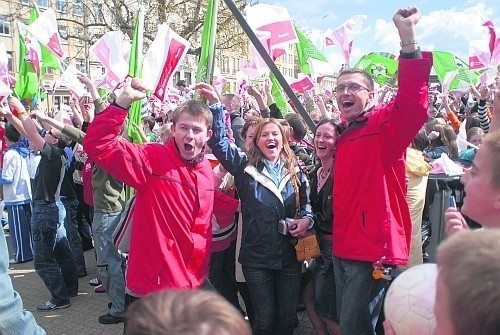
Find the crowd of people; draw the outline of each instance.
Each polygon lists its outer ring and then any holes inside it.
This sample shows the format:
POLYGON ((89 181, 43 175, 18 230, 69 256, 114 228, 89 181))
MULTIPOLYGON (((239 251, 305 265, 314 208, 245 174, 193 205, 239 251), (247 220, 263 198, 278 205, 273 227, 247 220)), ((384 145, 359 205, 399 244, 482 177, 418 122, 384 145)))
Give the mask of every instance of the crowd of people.
MULTIPOLYGON (((445 213, 447 232, 454 236, 438 250, 438 297, 435 310, 440 335, 499 333, 498 321, 483 315, 498 309, 493 275, 478 276, 479 284, 462 275, 469 273, 453 265, 455 256, 460 258, 460 266, 496 275, 500 266, 495 258, 500 248, 495 231, 453 233, 469 229, 464 215, 486 228, 497 228, 500 205, 500 134, 500 93, 489 86, 472 87, 468 98, 458 99, 428 88, 432 56, 418 47, 414 30, 422 15, 414 6, 398 10, 393 18, 401 41, 397 87, 378 90, 372 77, 362 70, 347 68, 339 72, 333 99, 310 91, 304 97, 304 106, 317 127, 310 132, 299 113, 282 114, 268 90, 249 86, 246 99, 231 93, 219 94, 210 84, 198 83, 193 88, 208 104, 195 100, 183 82, 178 83, 183 99, 178 105, 152 103, 146 106, 141 124, 130 124, 139 133, 142 144, 128 139, 128 111, 133 102, 146 100, 148 89, 140 79, 127 79, 120 94, 106 102, 84 74, 77 78, 87 87, 88 95, 71 102, 72 125, 56 119, 37 109, 26 108, 16 97, 8 97, 8 106, 0 106, 0 115, 5 118, 4 136, 6 145, 1 178, 13 249, 11 263, 32 261, 51 297, 36 308, 42 312, 69 307, 78 290, 78 277, 87 276, 82 239, 83 221, 91 224, 99 280, 109 300, 108 313, 97 318, 100 324, 125 323, 124 334, 180 333, 185 334, 292 334, 297 325, 297 306, 302 302, 317 334, 370 335, 394 332, 381 314, 384 296, 392 277, 374 277, 374 268, 388 274, 423 262, 421 228, 430 164, 444 155, 468 169, 462 177, 465 194, 462 209, 452 208, 445 213), (130 245, 127 254, 117 251, 112 237, 125 206, 126 187, 132 188, 135 197, 131 217, 130 245), (316 232, 321 255, 308 263, 297 261, 295 244, 310 231, 316 232), (460 309, 481 303, 483 294, 493 296, 486 310, 478 305, 476 314, 460 309), (478 293, 475 286, 485 284, 478 293)), ((23 329, 22 334, 44 334, 30 313, 24 311, 7 275, 8 252, 5 244, 0 240, 0 282, 10 293, 0 303, 0 333, 23 329), (7 300, 12 301, 6 318, 7 300)))

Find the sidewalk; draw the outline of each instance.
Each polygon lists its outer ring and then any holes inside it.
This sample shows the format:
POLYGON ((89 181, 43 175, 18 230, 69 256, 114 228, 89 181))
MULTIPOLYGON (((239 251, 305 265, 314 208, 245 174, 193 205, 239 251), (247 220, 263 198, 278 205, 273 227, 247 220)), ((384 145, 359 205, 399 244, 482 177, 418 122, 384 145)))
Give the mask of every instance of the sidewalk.
MULTIPOLYGON (((32 312, 40 326, 50 335, 113 335, 123 334, 123 323, 114 325, 100 325, 97 320, 99 316, 107 313, 107 298, 105 293, 94 293, 94 287, 88 284, 89 279, 93 278, 97 273, 95 255, 93 249, 85 252, 85 256, 88 276, 79 279, 79 293, 77 297, 71 299, 71 306, 66 309, 61 309, 50 312, 40 312, 36 310, 36 306, 48 300, 50 296, 42 281, 35 272, 33 262, 11 265, 9 270, 14 288, 22 296, 24 308, 32 312)), ((293 335, 311 335, 316 334, 304 310, 298 313, 300 325, 296 329, 293 335)), ((6 231, 7 242, 11 249, 11 240, 6 231)))

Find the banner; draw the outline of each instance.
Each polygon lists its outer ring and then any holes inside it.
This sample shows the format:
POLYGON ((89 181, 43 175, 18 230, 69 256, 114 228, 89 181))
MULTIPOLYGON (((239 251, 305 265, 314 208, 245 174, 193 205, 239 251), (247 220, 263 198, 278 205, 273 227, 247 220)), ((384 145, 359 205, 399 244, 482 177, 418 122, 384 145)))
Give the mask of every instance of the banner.
POLYGON ((143 77, 147 87, 151 87, 153 95, 157 97, 161 102, 165 101, 165 96, 167 92, 168 84, 189 50, 190 43, 176 33, 166 24, 160 24, 156 37, 150 46, 145 56, 143 64, 143 77))

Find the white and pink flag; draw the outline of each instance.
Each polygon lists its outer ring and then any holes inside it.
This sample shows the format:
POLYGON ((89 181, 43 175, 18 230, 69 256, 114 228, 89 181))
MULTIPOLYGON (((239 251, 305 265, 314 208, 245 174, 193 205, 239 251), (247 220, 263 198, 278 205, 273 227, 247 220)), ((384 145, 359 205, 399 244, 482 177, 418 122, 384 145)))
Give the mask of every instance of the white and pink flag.
POLYGON ((329 63, 311 58, 309 58, 308 61, 311 71, 311 77, 315 82, 320 83, 323 78, 326 77, 335 77, 336 75, 334 67, 329 63))
POLYGON ((484 40, 473 40, 469 42, 469 69, 472 70, 481 69, 487 67, 490 61, 491 56, 488 44, 488 41, 484 40))
POLYGON ((288 83, 292 89, 294 93, 300 93, 305 92, 311 90, 315 87, 315 84, 311 78, 307 75, 302 73, 298 73, 298 78, 292 78, 290 77, 286 78, 288 83))
POLYGON ((148 87, 153 88, 153 93, 160 101, 164 101, 168 91, 168 85, 173 75, 176 71, 189 50, 190 44, 189 42, 177 34, 166 24, 161 24, 158 28, 157 35, 146 54, 143 63, 143 79, 148 87))
POLYGON ((106 76, 105 80, 106 84, 113 88, 117 86, 124 81, 128 73, 128 60, 123 56, 125 48, 129 48, 129 42, 124 42, 121 31, 111 31, 103 35, 95 44, 91 46, 89 50, 100 62, 106 70, 106 76))
POLYGON ((5 46, 3 42, 0 42, 0 79, 8 76, 9 75, 8 62, 8 54, 7 54, 5 46))
POLYGON ((218 66, 214 66, 213 76, 212 85, 216 91, 220 94, 221 94, 223 89, 227 83, 227 79, 223 76, 219 67, 218 66))
POLYGON ((54 119, 58 121, 68 125, 73 126, 73 124, 71 118, 68 113, 68 110, 71 111, 71 107, 65 104, 61 104, 61 105, 58 112, 54 117, 54 119))
POLYGON ((265 4, 257 4, 246 8, 247 19, 248 23, 254 32, 268 33, 268 43, 271 56, 274 60, 285 53, 286 48, 291 44, 298 43, 298 39, 288 10, 284 7, 265 4))
POLYGON ((81 73, 75 66, 69 65, 58 80, 56 85, 63 86, 67 87, 69 90, 73 91, 76 96, 80 98, 86 93, 85 85, 80 82, 77 77, 77 73, 81 73))
POLYGON ((38 78, 40 78, 41 72, 41 59, 42 55, 40 46, 39 42, 35 39, 30 37, 26 37, 25 42, 26 47, 28 51, 28 54, 26 58, 32 65, 35 71, 38 78))
POLYGON ((269 72, 269 68, 264 64, 258 61, 261 60, 260 56, 257 57, 256 58, 254 54, 254 60, 240 59, 239 66, 239 70, 241 71, 250 78, 256 78, 260 77, 269 72))
POLYGON ((366 15, 355 15, 345 22, 339 27, 334 30, 329 29, 325 32, 324 37, 324 46, 327 47, 337 46, 341 48, 343 57, 347 64, 349 64, 350 54, 351 54, 354 37, 359 34, 362 30, 363 24, 367 17, 366 15))
POLYGON ((61 39, 59 34, 55 11, 51 8, 48 8, 31 24, 27 28, 28 32, 38 40, 42 44, 48 48, 58 59, 63 60, 67 57, 66 56, 62 48, 61 39))

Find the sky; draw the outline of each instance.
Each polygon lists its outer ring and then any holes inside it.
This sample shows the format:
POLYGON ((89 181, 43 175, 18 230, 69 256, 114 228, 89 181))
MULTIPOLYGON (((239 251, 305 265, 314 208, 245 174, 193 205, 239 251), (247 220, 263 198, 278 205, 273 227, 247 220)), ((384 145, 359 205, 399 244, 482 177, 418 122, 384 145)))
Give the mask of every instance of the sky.
POLYGON ((400 48, 397 30, 392 21, 393 14, 400 8, 412 5, 417 7, 423 15, 416 27, 416 38, 421 49, 425 51, 441 50, 451 52, 468 63, 469 41, 474 40, 487 40, 489 36, 486 28, 481 24, 488 19, 492 20, 500 35, 500 11, 496 0, 470 1, 436 0, 425 0, 409 2, 386 0, 264 0, 259 2, 281 6, 287 8, 293 20, 325 54, 335 68, 339 68, 344 62, 339 49, 335 47, 323 48, 322 43, 323 32, 329 29, 334 29, 340 26, 354 15, 361 14, 366 15, 367 19, 363 24, 363 30, 354 40, 350 63, 351 67, 364 55, 374 51, 389 52, 398 55, 400 48))

